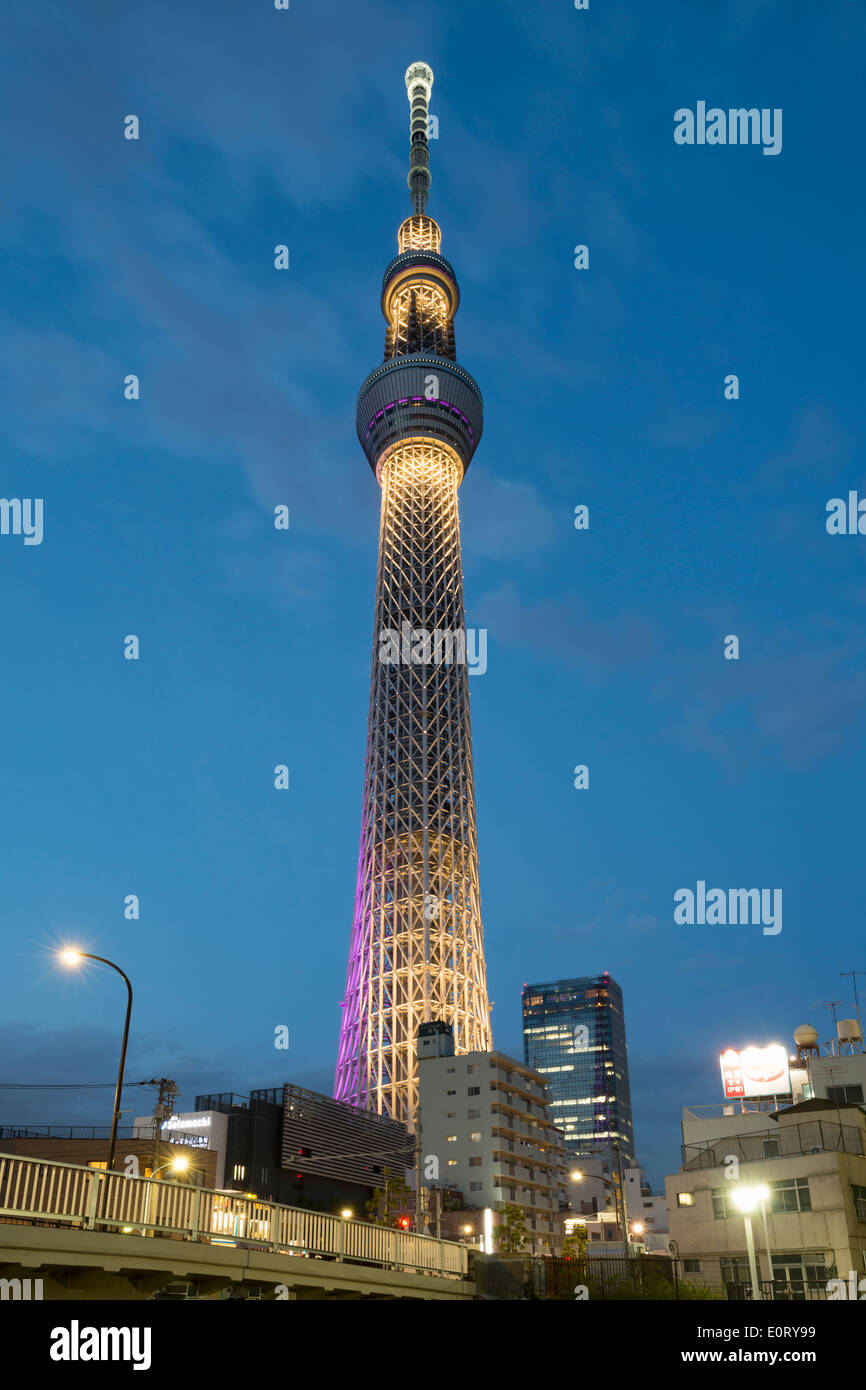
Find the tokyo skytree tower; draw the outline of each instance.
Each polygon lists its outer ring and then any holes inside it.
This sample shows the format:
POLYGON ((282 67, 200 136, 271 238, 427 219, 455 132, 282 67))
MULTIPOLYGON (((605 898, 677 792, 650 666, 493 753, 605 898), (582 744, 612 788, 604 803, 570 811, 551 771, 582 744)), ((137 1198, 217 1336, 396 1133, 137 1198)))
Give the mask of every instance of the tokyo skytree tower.
POLYGON ((384 271, 381 305, 386 322, 384 361, 367 378, 358 394, 357 433, 382 492, 373 656, 358 873, 335 1086, 336 1098, 414 1125, 418 1101, 416 1036, 420 1024, 440 1020, 453 1026, 456 1053, 492 1048, 481 922, 463 588, 457 492, 483 430, 482 397, 473 377, 456 361, 453 320, 460 300, 455 271, 440 252, 441 228, 425 213, 430 180, 428 164, 428 104, 434 76, 426 64, 414 63, 406 72, 411 132, 409 186, 413 212, 398 229, 398 253, 384 271))

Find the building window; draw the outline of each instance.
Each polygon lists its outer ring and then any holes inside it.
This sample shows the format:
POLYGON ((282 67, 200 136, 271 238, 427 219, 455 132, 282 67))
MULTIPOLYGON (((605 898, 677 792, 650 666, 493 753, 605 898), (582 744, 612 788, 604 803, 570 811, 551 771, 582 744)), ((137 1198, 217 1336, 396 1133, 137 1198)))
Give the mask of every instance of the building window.
POLYGON ((806 1282, 817 1286, 825 1291, 828 1279, 835 1278, 837 1273, 835 1264, 826 1265, 824 1252, 796 1252, 788 1254, 773 1254, 772 1259, 774 1280, 790 1283, 806 1282))
POLYGON ((483 1190, 483 1184, 480 1182, 471 1182, 469 1185, 470 1192, 478 1192, 483 1190))
POLYGON ((769 1208, 772 1213, 798 1212, 811 1211, 811 1202, 808 1178, 798 1178, 773 1182, 769 1184, 771 1194, 769 1208))
POLYGON ((472 1131, 469 1136, 469 1143, 480 1143, 482 1139, 482 1134, 478 1131, 472 1131))
MULTIPOLYGON (((107 1161, 89 1161, 87 1165, 89 1168, 99 1170, 107 1170, 107 1161)), ((151 1170, 148 1170, 147 1176, 151 1170)))
POLYGON ((244 1181, 246 1172, 245 1165, 235 1164, 233 1171, 233 1180, 238 1181, 244 1181))
POLYGON ((467 1095, 472 1096, 476 1095, 480 1095, 480 1087, 478 1086, 467 1088, 467 1095))
POLYGON ((862 1104, 864 1096, 862 1084, 850 1084, 848 1085, 827 1086, 827 1099, 837 1104, 862 1104))
POLYGON ((456 1118, 456 1112, 447 1112, 446 1114, 446 1118, 456 1118))
POLYGON ((690 1207, 694 1205, 694 1194, 690 1192, 679 1192, 677 1195, 677 1205, 680 1207, 690 1207))
POLYGON ((699 1273, 701 1268, 700 1260, 695 1259, 685 1259, 683 1262, 683 1273, 699 1273))
POLYGON ((780 1157, 780 1140, 776 1137, 770 1137, 762 1140, 763 1157, 767 1159, 780 1157))
POLYGON ((481 1117, 481 1111, 478 1109, 470 1109, 467 1113, 468 1120, 477 1119, 481 1117))
POLYGON ((721 1259, 720 1263, 722 1279, 725 1284, 749 1284, 751 1276, 747 1257, 740 1257, 732 1258, 728 1257, 721 1259))
POLYGON ((735 1212, 728 1213, 727 1192, 722 1189, 717 1189, 712 1191, 712 1203, 714 1219, 727 1219, 729 1214, 733 1215, 735 1212))
POLYGON ((456 1072, 456 1068, 452 1067, 450 1068, 446 1068, 446 1074, 453 1074, 456 1072))
POLYGON ((457 1142, 457 1135, 455 1134, 446 1136, 446 1142, 457 1142))
POLYGON ((482 1160, 480 1156, 474 1157, 469 1157, 469 1167, 480 1167, 482 1163, 482 1160))
POLYGON ((458 1161, 454 1159, 448 1159, 447 1162, 447 1166, 458 1166, 458 1161))
POLYGON ((467 1067, 467 1074, 471 1075, 478 1073, 478 1064, 468 1064, 467 1067))
MULTIPOLYGON (((854 1201, 856 1218, 858 1222, 866 1222, 866 1187, 852 1185, 852 1192, 854 1201)), ((864 1251, 864 1262, 866 1262, 866 1251, 864 1251)))
POLYGON ((446 1095, 449 1096, 455 1096, 457 1091, 453 1090, 448 1090, 450 1091, 446 1091, 446 1095))

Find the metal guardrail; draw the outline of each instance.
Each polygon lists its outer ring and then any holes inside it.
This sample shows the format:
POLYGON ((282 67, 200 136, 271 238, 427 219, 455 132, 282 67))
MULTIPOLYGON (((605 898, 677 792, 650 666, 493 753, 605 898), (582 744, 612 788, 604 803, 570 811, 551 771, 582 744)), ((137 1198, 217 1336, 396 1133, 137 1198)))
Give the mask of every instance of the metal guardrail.
POLYGON ((684 1145, 682 1171, 719 1167, 729 1155, 736 1155, 742 1162, 763 1161, 778 1157, 800 1156, 818 1152, 843 1152, 860 1155, 864 1154, 864 1132, 861 1128, 824 1120, 813 1120, 786 1125, 779 1125, 771 1130, 735 1135, 684 1145))
MULTIPOLYGON (((828 1280, 806 1280, 798 1281, 761 1279, 759 1283, 760 1293, 762 1301, 826 1301, 828 1297, 828 1280)), ((726 1285, 728 1299, 734 1301, 751 1301, 754 1295, 751 1283, 733 1282, 726 1285)))
POLYGON ((454 1278, 467 1278, 468 1250, 465 1245, 327 1214, 153 1178, 139 1178, 75 1165, 0 1153, 0 1220, 26 1224, 64 1224, 84 1230, 111 1229, 133 1237, 156 1236, 257 1249, 290 1256, 319 1257, 454 1278))

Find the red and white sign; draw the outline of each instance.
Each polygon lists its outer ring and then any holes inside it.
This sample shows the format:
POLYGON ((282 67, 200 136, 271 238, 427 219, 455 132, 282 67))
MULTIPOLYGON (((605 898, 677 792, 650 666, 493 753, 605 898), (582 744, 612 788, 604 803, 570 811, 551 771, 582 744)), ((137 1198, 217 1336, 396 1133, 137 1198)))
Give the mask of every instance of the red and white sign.
POLYGON ((727 1049, 721 1054, 720 1061, 725 1098, 760 1097, 791 1093, 791 1086, 786 1048, 779 1043, 763 1047, 752 1047, 741 1050, 727 1049))

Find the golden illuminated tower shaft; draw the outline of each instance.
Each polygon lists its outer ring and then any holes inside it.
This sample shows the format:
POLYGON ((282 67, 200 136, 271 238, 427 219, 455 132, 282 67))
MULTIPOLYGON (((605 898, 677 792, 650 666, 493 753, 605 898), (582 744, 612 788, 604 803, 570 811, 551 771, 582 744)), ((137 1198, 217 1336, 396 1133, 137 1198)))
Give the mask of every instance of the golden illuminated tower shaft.
POLYGON ((456 1053, 490 1049, 491 1043, 479 895, 467 660, 478 652, 465 624, 457 491, 483 429, 481 395, 472 377, 455 360, 453 321, 460 297, 453 269, 440 252, 440 230, 425 212, 427 187, 427 104, 433 78, 425 64, 414 64, 405 75, 411 106, 412 151, 409 181, 414 211, 398 231, 398 255, 385 272, 381 306, 387 323, 384 363, 367 378, 358 399, 357 432, 382 490, 373 662, 358 877, 335 1091, 336 1097, 413 1124, 418 1102, 416 1040, 420 1024, 440 1020, 453 1026, 456 1053))

